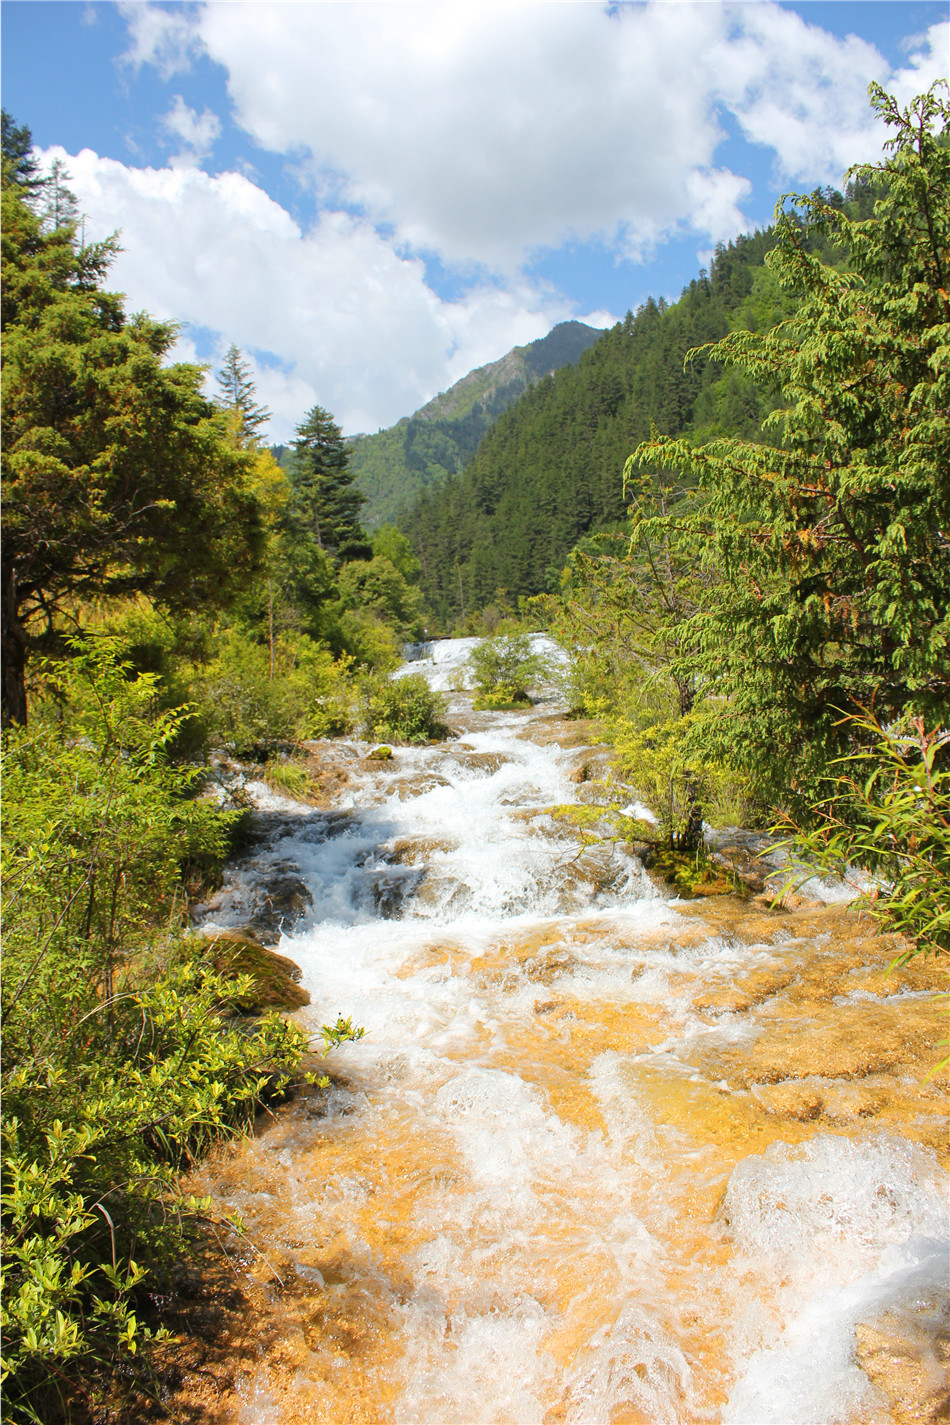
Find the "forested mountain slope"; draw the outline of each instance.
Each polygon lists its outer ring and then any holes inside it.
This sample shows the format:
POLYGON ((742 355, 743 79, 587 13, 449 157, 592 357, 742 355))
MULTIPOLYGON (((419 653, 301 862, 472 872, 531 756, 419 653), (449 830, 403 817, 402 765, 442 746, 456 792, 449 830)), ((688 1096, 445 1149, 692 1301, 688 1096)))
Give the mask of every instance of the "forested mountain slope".
POLYGON ((744 435, 756 429, 767 399, 734 371, 727 373, 701 355, 684 368, 686 352, 738 328, 766 330, 786 313, 777 281, 763 262, 775 239, 768 229, 719 248, 709 270, 691 282, 675 305, 652 299, 604 335, 572 365, 542 379, 498 419, 463 472, 439 489, 424 493, 401 523, 424 567, 424 586, 432 611, 448 623, 489 603, 502 588, 510 599, 553 589, 568 553, 586 534, 614 526, 626 514, 622 477, 625 459, 655 424, 661 433, 708 437, 722 430, 744 435))
POLYGON ((464 467, 497 417, 540 378, 578 360, 582 353, 596 341, 601 333, 579 321, 559 323, 546 337, 512 350, 499 360, 476 369, 395 426, 372 435, 357 435, 350 447, 350 465, 357 485, 367 497, 361 517, 368 530, 397 517, 428 487, 437 486, 464 467))

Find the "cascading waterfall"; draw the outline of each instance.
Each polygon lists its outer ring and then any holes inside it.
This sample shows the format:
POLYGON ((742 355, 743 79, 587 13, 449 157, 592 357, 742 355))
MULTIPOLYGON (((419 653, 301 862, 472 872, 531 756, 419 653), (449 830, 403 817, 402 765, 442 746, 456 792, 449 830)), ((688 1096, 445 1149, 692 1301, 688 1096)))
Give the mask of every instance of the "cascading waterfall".
MULTIPOLYGON (((580 750, 552 713, 475 715, 457 698, 460 738, 437 747, 398 749, 391 763, 366 764, 346 806, 323 814, 270 797, 270 836, 253 867, 235 873, 214 914, 217 923, 246 923, 258 887, 276 867, 296 866, 306 907, 277 948, 300 964, 315 1005, 300 1016, 316 1025, 341 1013, 367 1032, 333 1057, 336 1087, 288 1106, 271 1128, 204 1172, 202 1185, 239 1213, 281 1277, 272 1308, 284 1322, 285 1349, 244 1372, 230 1419, 261 1425, 327 1419, 485 1425, 670 1425, 702 1420, 741 1425, 893 1421, 894 1403, 859 1363, 856 1344, 863 1322, 941 1320, 948 1236, 946 1190, 935 1148, 939 1102, 914 1113, 903 1100, 862 1119, 843 1075, 801 1072, 802 1029, 788 987, 806 980, 812 1005, 820 1001, 810 956, 835 977, 839 1015, 892 1014, 930 1011, 920 989, 888 987, 851 952, 840 960, 841 909, 821 908, 784 918, 732 904, 685 906, 662 894, 622 846, 587 846, 549 809, 578 800, 580 750)), ((471 640, 440 643, 424 668, 436 685, 450 686, 471 640)), ((939 1356, 918 1391, 937 1390, 939 1356)))

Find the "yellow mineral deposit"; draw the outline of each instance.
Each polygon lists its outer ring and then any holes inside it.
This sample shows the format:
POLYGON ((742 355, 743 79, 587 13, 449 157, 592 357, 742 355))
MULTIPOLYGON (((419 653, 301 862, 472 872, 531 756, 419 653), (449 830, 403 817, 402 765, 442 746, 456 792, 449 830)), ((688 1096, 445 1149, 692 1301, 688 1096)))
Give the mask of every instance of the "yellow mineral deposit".
MULTIPOLYGON (((278 946, 301 966, 314 1004, 297 1015, 312 1028, 342 1012, 368 1033, 330 1058, 331 1089, 308 1090, 200 1171, 193 1186, 241 1216, 256 1250, 232 1238, 236 1286, 178 1399, 211 1425, 685 1425, 690 1421, 742 1425, 903 1425, 947 1419, 947 1102, 940 1078, 925 1079, 942 1032, 936 968, 923 962, 886 974, 893 949, 842 904, 806 904, 788 912, 727 896, 680 904, 620 847, 588 855, 544 809, 575 801, 591 757, 574 724, 541 712, 471 716, 455 698, 456 741, 368 764, 357 747, 340 793, 352 814, 321 839, 318 813, 306 809, 272 854, 300 867, 314 906, 278 946)), ((428 675, 451 686, 454 644, 442 644, 428 675)))

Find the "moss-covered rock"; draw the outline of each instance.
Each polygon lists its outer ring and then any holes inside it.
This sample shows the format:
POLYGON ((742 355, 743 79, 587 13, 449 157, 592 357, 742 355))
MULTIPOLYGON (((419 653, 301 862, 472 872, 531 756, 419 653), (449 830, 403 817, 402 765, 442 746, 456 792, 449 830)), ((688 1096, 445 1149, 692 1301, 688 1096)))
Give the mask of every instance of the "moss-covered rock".
POLYGON ((299 966, 289 958, 261 945, 251 938, 238 932, 218 932, 209 945, 209 956, 216 970, 233 975, 249 975, 254 980, 250 994, 235 1001, 235 1008, 242 1013, 252 1014, 275 1010, 295 1011, 311 1002, 310 994, 299 984, 302 974, 299 966))

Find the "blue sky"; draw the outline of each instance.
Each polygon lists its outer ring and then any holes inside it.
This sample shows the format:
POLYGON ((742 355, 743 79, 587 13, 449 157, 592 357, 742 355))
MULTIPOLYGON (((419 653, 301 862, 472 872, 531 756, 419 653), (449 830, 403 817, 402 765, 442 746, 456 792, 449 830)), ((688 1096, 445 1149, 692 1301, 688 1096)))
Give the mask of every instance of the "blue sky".
POLYGON ((331 410, 348 433, 390 425, 470 370, 572 316, 606 326, 652 294, 674 299, 719 242, 767 221, 781 192, 839 182, 848 163, 876 158, 882 141, 864 97, 872 78, 907 100, 947 70, 947 5, 926 0, 830 0, 612 4, 544 0, 437 4, 369 3, 85 3, 81 0, 3 0, 3 103, 47 157, 64 157, 92 238, 120 229, 124 248, 111 277, 130 305, 182 324, 177 356, 216 363, 233 340, 252 358, 259 394, 273 412, 270 438, 283 441, 315 401, 331 410))

